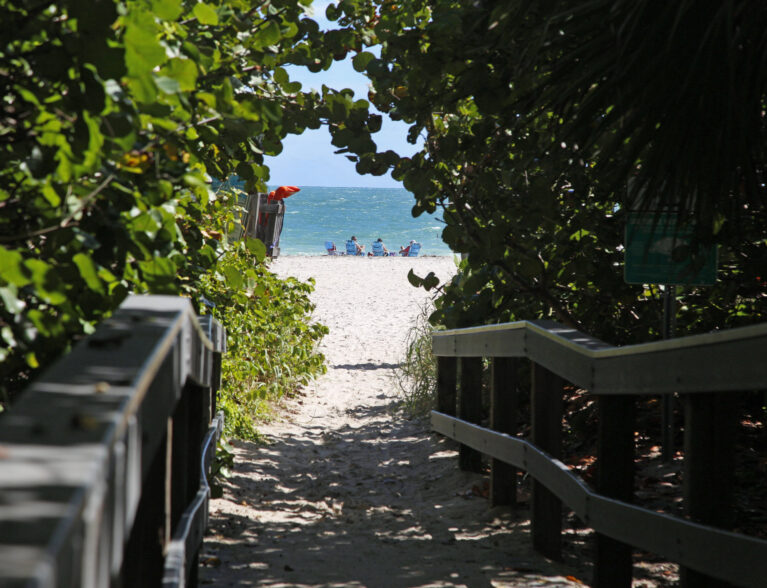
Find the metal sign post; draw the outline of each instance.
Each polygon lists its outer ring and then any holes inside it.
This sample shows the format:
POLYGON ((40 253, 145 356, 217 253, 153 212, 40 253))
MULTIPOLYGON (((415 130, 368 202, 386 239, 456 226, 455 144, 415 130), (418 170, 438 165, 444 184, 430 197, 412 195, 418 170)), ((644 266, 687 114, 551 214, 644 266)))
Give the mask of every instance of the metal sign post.
MULTIPOLYGON (((662 335, 664 340, 673 337, 676 316, 675 285, 709 285, 715 283, 717 264, 717 251, 715 246, 704 248, 694 242, 694 224, 681 222, 678 213, 671 211, 633 211, 628 213, 625 237, 624 279, 627 283, 664 285, 662 335)), ((662 460, 667 463, 673 460, 674 451, 673 442, 673 394, 662 394, 661 399, 661 428, 662 460)))
MULTIPOLYGON (((674 394, 663 394, 661 397, 661 429, 662 459, 665 463, 669 463, 673 460, 674 452, 673 421, 673 408, 674 394)), ((664 340, 672 338, 675 329, 676 309, 675 292, 672 294, 673 285, 665 285, 664 295, 662 335, 664 340)))

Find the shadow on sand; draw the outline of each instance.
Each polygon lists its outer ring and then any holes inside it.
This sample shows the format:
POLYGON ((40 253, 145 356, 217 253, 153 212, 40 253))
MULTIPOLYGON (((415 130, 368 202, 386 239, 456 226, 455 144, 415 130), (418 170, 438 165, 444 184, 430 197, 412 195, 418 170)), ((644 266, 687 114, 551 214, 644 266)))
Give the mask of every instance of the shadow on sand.
POLYGON ((227 508, 212 503, 211 526, 203 548, 201 582, 221 586, 363 586, 371 587, 446 586, 488 587, 492 586, 577 585, 562 576, 587 573, 569 571, 531 551, 526 509, 489 508, 484 476, 458 471, 454 442, 429 433, 424 422, 409 421, 391 416, 392 406, 359 406, 350 411, 355 420, 331 431, 320 423, 300 428, 300 434, 284 434, 264 446, 238 442, 237 467, 226 488, 227 508))

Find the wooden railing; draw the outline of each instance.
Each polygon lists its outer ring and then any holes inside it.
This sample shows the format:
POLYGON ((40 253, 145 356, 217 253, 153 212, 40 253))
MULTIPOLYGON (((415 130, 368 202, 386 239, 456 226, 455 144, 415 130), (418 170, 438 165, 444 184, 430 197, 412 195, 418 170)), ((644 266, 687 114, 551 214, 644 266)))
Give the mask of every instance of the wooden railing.
POLYGON ((130 296, 118 310, 31 385, 0 419, 0 586, 101 588, 107 586, 179 586, 196 584, 197 554, 207 522, 208 487, 206 478, 224 419, 215 413, 215 396, 219 385, 221 355, 225 347, 225 332, 210 316, 198 320, 187 299, 162 296, 130 296))
POLYGON ((612 588, 632 585, 632 546, 680 564, 683 586, 764 586, 767 576, 767 541, 723 530, 730 518, 731 478, 735 420, 734 401, 737 393, 767 389, 767 324, 652 343, 617 348, 550 321, 526 322, 435 332, 432 345, 438 362, 438 406, 431 416, 432 429, 460 442, 459 467, 478 471, 483 454, 492 457, 490 491, 492 504, 515 504, 517 468, 524 469, 534 479, 531 503, 532 538, 535 549, 553 558, 560 557, 563 503, 596 532, 593 585, 612 588), (632 505, 634 476, 634 415, 637 395, 679 394, 684 403, 684 498, 688 520, 632 505), (584 389, 598 402, 599 425, 595 489, 590 488, 561 462, 564 387, 569 383, 584 389), (531 359, 530 405, 531 439, 518 438, 515 417, 519 384, 516 358, 531 359), (491 358, 491 405, 489 429, 479 426, 482 415, 482 358, 491 358))

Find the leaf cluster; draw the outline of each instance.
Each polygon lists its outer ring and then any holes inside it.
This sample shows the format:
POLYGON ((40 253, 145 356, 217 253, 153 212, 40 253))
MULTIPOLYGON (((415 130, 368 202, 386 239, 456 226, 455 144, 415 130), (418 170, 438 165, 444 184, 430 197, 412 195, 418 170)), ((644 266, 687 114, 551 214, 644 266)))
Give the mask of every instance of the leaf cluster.
POLYGON ((0 0, 0 24, 3 41, 0 53, 0 351, 0 403, 17 392, 36 371, 115 308, 129 292, 183 294, 194 298, 200 276, 216 267, 221 253, 216 236, 201 230, 215 200, 210 179, 224 179, 234 173, 244 179, 246 191, 263 190, 269 177, 263 156, 280 154, 284 137, 324 125, 331 126, 340 149, 365 150, 374 145, 369 137, 381 120, 368 115, 367 102, 353 100, 349 91, 306 92, 290 79, 283 65, 294 63, 321 70, 350 50, 348 34, 326 38, 305 12, 310 0, 269 0, 255 4, 244 0, 99 0, 93 3, 74 0, 23 2, 0 0))
POLYGON ((254 417, 263 416, 269 403, 295 392, 317 375, 325 372, 324 356, 315 349, 328 330, 325 326, 312 322, 311 315, 314 307, 309 298, 314 283, 303 283, 293 278, 281 279, 269 271, 265 259, 265 248, 261 240, 249 239, 229 242, 223 232, 233 222, 232 211, 237 210, 238 194, 220 193, 213 214, 209 214, 204 230, 210 234, 222 235, 217 250, 218 261, 213 269, 201 275, 195 287, 201 312, 212 314, 227 331, 227 352, 222 361, 222 386, 218 398, 219 407, 224 410, 226 433, 242 438, 256 438, 254 417))
POLYGON ((422 307, 421 311, 409 331, 406 338, 404 355, 395 374, 395 379, 402 398, 402 411, 410 418, 423 418, 435 407, 437 392, 437 362, 432 350, 432 337, 433 329, 428 320, 429 316, 433 310, 433 304, 429 303, 422 307))
POLYGON ((381 45, 380 57, 357 58, 374 86, 369 98, 378 109, 410 124, 409 140, 425 144, 421 152, 390 164, 393 172, 416 197, 413 215, 442 209, 446 225, 442 238, 455 250, 466 254, 461 273, 447 286, 433 319, 452 327, 547 316, 617 344, 659 337, 662 312, 659 288, 623 283, 623 253, 626 212, 634 205, 649 206, 648 198, 637 204, 639 194, 657 195, 655 204, 679 206, 698 221, 699 238, 720 244, 720 272, 716 287, 677 292, 683 304, 678 327, 689 332, 764 320, 767 304, 761 277, 766 259, 762 174, 764 134, 764 106, 764 69, 752 51, 764 45, 764 28, 743 23, 754 3, 730 1, 698 12, 690 1, 659 10, 633 2, 508 2, 499 4, 453 0, 374 3, 359 9, 353 22, 381 45), (711 64, 728 62, 728 74, 706 72, 711 64), (753 80, 748 89, 738 88, 736 71, 753 80), (665 56, 675 69, 660 71, 659 62, 665 56), (712 142, 710 129, 716 129, 722 142, 712 142), (738 116, 736 133, 728 124, 738 116), (706 106, 718 99, 716 111, 706 106), (693 95, 702 100, 692 108, 693 95))

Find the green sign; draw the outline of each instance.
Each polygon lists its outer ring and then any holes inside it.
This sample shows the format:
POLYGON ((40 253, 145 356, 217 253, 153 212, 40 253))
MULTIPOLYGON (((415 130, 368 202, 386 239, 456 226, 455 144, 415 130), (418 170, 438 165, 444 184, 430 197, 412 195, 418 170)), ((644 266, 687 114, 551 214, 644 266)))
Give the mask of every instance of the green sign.
POLYGON ((708 248, 697 247, 692 251, 693 226, 687 225, 678 225, 678 215, 671 213, 629 213, 625 233, 625 248, 624 279, 627 283, 646 284, 693 285, 709 285, 715 283, 717 263, 717 251, 715 245, 708 248))

